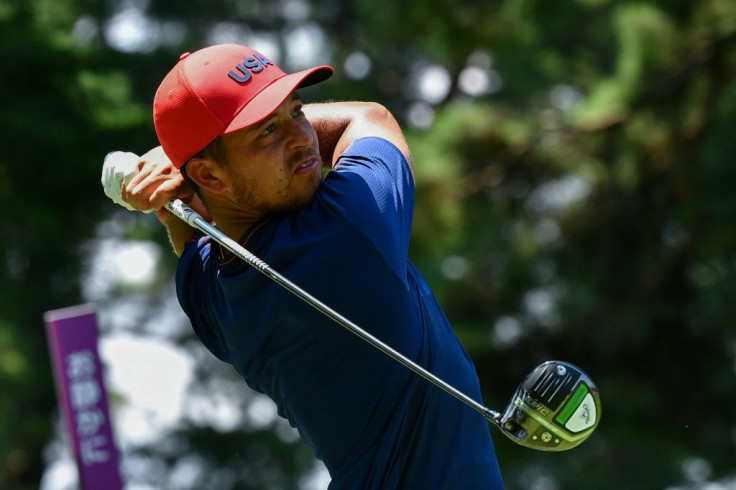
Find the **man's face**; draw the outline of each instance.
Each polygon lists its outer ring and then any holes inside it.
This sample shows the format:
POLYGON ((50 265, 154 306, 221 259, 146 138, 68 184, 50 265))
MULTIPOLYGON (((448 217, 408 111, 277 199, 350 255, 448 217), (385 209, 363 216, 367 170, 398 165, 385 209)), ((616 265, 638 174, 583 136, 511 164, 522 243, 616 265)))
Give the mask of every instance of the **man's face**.
POLYGON ((225 171, 232 192, 231 199, 238 207, 261 216, 293 211, 309 203, 322 179, 322 162, 320 157, 316 132, 302 111, 302 101, 295 92, 275 111, 260 123, 222 137, 227 157, 225 171))

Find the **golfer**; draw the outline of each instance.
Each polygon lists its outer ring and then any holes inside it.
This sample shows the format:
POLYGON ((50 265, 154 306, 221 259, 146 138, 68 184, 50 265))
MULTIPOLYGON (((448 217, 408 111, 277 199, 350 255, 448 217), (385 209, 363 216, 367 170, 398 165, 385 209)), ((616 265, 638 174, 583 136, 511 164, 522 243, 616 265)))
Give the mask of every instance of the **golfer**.
POLYGON ((136 174, 121 191, 122 199, 138 210, 157 210, 179 258, 176 276, 177 297, 199 338, 217 358, 232 365, 252 389, 268 395, 328 469, 332 480, 329 489, 503 489, 503 485, 486 418, 371 347, 162 208, 169 199, 181 198, 223 231, 292 281, 393 348, 480 402, 481 396, 476 370, 423 278, 408 259, 414 199, 413 162, 400 126, 381 104, 357 102, 305 104, 296 90, 326 80, 334 71, 326 65, 287 75, 265 55, 244 46, 230 44, 209 47, 183 56, 161 83, 154 100, 154 123, 160 146, 141 157, 136 174))

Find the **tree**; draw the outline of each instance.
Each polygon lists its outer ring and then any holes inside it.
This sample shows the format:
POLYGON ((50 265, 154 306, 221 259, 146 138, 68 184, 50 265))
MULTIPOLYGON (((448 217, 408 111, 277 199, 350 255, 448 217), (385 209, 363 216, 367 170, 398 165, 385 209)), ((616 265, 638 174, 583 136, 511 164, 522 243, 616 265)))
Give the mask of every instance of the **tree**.
POLYGON ((100 199, 97 172, 99 158, 114 139, 143 135, 143 112, 130 105, 127 82, 112 63, 95 71, 89 69, 99 62, 99 52, 74 45, 70 27, 82 9, 80 2, 3 1, 0 5, 1 44, 0 57, 3 61, 2 94, 2 145, 0 199, 4 210, 0 222, 7 238, 1 244, 3 293, 0 297, 0 379, 5 395, 0 402, 0 486, 4 488, 36 488, 43 468, 41 454, 52 430, 50 415, 56 404, 42 320, 43 311, 79 302, 79 278, 82 268, 80 246, 108 210, 100 199), (101 90, 106 82, 114 89, 101 90))
MULTIPOLYGON (((591 488, 664 487, 733 477, 734 334, 729 322, 734 314, 736 232, 731 222, 736 210, 730 190, 736 171, 729 158, 736 150, 731 127, 735 111, 736 9, 729 0, 610 2, 464 2, 387 0, 149 3, 146 9, 123 10, 124 3, 93 4, 82 0, 4 0, 0 5, 2 76, 3 157, 0 161, 0 190, 6 239, 0 245, 4 291, 0 298, 0 384, 11 396, 0 400, 0 488, 34 488, 43 469, 42 452, 53 431, 55 401, 41 320, 43 311, 80 302, 86 249, 115 210, 99 191, 99 165, 107 150, 124 149, 141 153, 156 144, 149 109, 153 90, 180 52, 228 39, 271 45, 289 70, 311 57, 334 64, 339 71, 330 83, 307 94, 307 99, 369 98, 386 104, 406 127, 417 166, 418 190, 412 257, 430 281, 479 369, 488 407, 503 407, 516 384, 538 361, 556 357, 579 364, 600 384, 604 414, 598 432, 581 447, 565 454, 533 453, 494 435, 508 488, 591 488), (138 38, 115 38, 113 30, 126 16, 139 24, 138 38), (296 44, 296 34, 311 42, 296 44)), ((293 488, 311 466, 303 445, 279 440, 276 425, 265 431, 246 428, 225 434, 208 427, 188 425, 174 431, 160 444, 136 449, 127 457, 151 464, 150 481, 163 486, 182 460, 204 470, 220 488, 293 488)), ((149 218, 137 216, 118 219, 123 237, 152 239, 166 248, 165 237, 149 218)), ((144 319, 159 307, 175 261, 164 252, 160 275, 135 317, 144 319)), ((225 372, 203 370, 192 389, 208 391, 214 379, 234 380, 225 372)), ((199 356, 190 335, 174 339, 199 356)), ((121 288, 115 295, 142 294, 121 288)))

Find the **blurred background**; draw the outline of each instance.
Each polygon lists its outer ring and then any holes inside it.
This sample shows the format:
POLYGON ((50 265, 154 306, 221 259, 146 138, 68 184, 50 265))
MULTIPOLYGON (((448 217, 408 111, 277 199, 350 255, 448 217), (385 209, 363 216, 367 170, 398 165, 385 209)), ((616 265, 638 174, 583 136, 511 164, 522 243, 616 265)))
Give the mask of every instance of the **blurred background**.
POLYGON ((200 346, 177 304, 173 289, 175 258, 155 217, 127 212, 107 201, 99 181, 104 154, 115 149, 142 153, 157 145, 151 119, 151 102, 156 86, 182 53, 213 43, 237 42, 256 47, 290 71, 326 62, 338 70, 332 81, 302 92, 306 100, 370 99, 389 107, 406 130, 416 162, 418 194, 411 257, 432 285, 478 369, 487 407, 503 408, 520 380, 540 361, 559 358, 582 366, 600 386, 604 410, 598 431, 581 446, 567 453, 543 454, 516 446, 493 430, 498 454, 508 489, 736 489, 736 213, 736 3, 732 0, 568 0, 269 0, 0 0, 0 226, 0 489, 77 489, 77 477, 57 406, 43 322, 44 311, 88 302, 97 307, 103 360, 127 489, 325 489, 329 478, 267 399, 250 392, 239 378, 200 346))

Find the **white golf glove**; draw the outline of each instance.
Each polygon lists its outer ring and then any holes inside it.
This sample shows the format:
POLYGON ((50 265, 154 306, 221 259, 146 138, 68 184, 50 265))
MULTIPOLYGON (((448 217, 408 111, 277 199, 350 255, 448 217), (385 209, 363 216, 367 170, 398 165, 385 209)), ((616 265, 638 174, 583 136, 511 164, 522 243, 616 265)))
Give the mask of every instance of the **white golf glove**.
MULTIPOLYGON (((129 152, 115 151, 107 154, 104 160, 102 171, 101 181, 105 194, 114 202, 126 208, 126 209, 135 211, 136 209, 126 202, 121 199, 121 188, 123 183, 127 184, 137 171, 137 165, 140 159, 139 155, 129 152)), ((156 210, 151 209, 143 212, 150 213, 156 210)))

